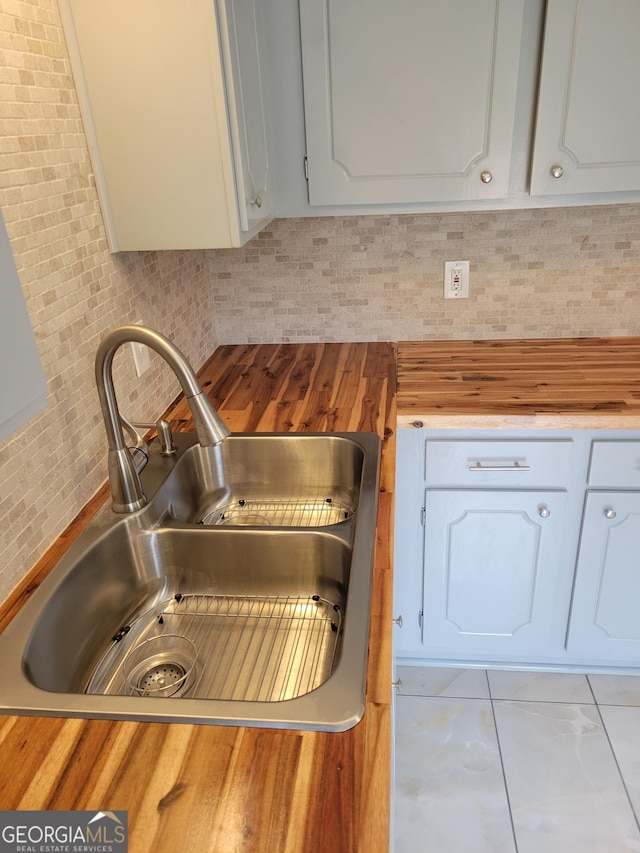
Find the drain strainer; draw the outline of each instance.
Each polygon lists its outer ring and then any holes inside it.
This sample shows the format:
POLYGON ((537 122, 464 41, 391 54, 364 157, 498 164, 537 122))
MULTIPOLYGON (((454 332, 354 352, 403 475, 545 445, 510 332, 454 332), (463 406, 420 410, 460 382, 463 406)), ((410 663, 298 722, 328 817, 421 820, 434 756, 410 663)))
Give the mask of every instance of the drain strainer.
POLYGON ((196 656, 196 648, 192 642, 185 637, 173 634, 167 634, 150 638, 139 644, 128 654, 123 663, 123 674, 129 693, 143 696, 166 697, 174 696, 183 691, 195 664, 196 656))
POLYGON ((163 664, 159 664, 153 667, 138 678, 137 689, 142 695, 154 695, 161 691, 166 695, 174 695, 183 685, 187 674, 183 667, 176 663, 170 663, 163 664))

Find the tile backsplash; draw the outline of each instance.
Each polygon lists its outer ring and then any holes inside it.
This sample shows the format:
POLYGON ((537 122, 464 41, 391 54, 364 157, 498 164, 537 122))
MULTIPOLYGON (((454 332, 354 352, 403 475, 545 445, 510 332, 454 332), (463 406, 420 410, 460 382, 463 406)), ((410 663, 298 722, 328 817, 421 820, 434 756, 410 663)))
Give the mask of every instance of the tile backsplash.
MULTIPOLYGON (((0 445, 0 542, 3 558, 0 574, 0 600, 4 599, 106 478, 106 440, 95 388, 94 357, 102 332, 115 326, 140 320, 171 337, 198 368, 215 347, 214 304, 204 252, 131 253, 113 256, 108 251, 56 0, 13 2, 2 3, 0 23, 0 202, 47 380, 48 408, 0 445)), ((130 353, 123 351, 115 357, 114 372, 121 407, 130 417, 147 420, 160 415, 179 391, 170 372, 154 353, 151 370, 139 381, 134 374, 130 353)))
POLYGON ((330 340, 383 340, 501 338, 640 334, 640 205, 514 210, 459 213, 278 220, 241 250, 207 253, 213 282, 218 336, 226 342, 330 340), (443 300, 444 260, 470 260, 470 297, 465 300, 443 300))
MULTIPOLYGON (((574 335, 640 334, 640 205, 564 209, 277 220, 241 250, 109 254, 56 0, 6 0, 0 13, 0 201, 48 383, 48 408, 0 445, 0 542, 4 559, 0 574, 0 600, 4 599, 106 479, 106 443, 95 388, 93 361, 101 333, 116 325, 141 320, 172 338, 197 369, 218 343, 323 340, 387 340, 574 335), (470 299, 460 302, 442 299, 443 261, 469 258, 471 264, 470 299)), ((178 391, 174 378, 154 353, 151 371, 137 381, 129 353, 122 351, 114 362, 120 407, 131 417, 149 419, 161 413, 178 391)))

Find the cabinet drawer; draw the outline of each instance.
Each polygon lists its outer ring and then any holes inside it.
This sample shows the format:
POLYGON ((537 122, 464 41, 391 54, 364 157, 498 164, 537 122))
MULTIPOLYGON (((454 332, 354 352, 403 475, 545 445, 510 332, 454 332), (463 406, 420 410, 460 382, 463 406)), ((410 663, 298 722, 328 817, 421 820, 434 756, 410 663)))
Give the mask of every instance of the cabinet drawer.
POLYGON ((570 472, 572 440, 532 440, 528 441, 510 440, 483 440, 479 441, 434 439, 426 441, 426 458, 425 473, 427 484, 431 486, 490 486, 526 488, 535 487, 562 487, 567 485, 570 472))
POLYGON ((593 441, 588 480, 589 486, 610 486, 618 488, 629 487, 640 487, 640 441, 593 441))

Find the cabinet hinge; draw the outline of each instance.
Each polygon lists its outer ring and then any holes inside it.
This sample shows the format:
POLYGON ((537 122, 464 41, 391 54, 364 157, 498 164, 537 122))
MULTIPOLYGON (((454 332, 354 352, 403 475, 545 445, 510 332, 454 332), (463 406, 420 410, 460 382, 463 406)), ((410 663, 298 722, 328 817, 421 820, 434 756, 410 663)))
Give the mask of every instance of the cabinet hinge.
POLYGON ((305 178, 308 182, 309 178, 308 158, 306 154, 304 157, 304 170, 305 178))
POLYGON ((421 508, 420 515, 421 525, 425 527, 426 521, 426 506, 423 505, 421 508))

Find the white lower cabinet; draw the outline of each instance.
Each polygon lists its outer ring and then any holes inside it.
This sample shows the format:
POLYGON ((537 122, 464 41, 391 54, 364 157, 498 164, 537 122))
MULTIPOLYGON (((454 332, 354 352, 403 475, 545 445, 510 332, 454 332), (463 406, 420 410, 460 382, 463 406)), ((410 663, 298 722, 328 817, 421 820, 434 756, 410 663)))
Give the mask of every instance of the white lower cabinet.
POLYGON ((473 649, 495 653, 548 647, 553 615, 566 505, 566 492, 545 492, 446 490, 427 490, 425 501, 425 543, 422 642, 431 649, 473 649))
POLYGON ((640 492, 588 492, 586 499, 567 645, 568 652, 587 655, 599 660, 628 661, 640 665, 640 492))
POLYGON ((631 431, 509 432, 421 430, 399 430, 396 499, 394 615, 403 617, 395 637, 397 658, 578 667, 640 667, 640 444, 631 431))

